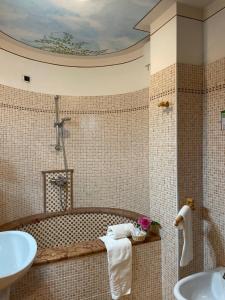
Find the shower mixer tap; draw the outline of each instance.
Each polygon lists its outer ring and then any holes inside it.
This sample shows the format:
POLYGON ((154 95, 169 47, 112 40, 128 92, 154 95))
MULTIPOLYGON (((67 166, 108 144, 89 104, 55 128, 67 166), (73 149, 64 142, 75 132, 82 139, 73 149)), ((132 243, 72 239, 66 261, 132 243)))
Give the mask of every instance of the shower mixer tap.
POLYGON ((50 180, 51 183, 61 188, 66 186, 68 182, 67 178, 62 175, 57 176, 59 177, 50 180))
POLYGON ((68 180, 67 176, 59 175, 57 177, 50 180, 50 183, 59 188, 59 194, 61 207, 64 211, 65 210, 67 209, 68 197, 68 180))

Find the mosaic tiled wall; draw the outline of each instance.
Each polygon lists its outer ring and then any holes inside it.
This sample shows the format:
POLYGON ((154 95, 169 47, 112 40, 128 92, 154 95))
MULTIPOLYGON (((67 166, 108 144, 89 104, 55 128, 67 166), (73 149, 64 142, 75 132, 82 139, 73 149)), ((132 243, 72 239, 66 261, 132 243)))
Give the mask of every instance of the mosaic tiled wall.
MULTIPOLYGON (((149 206, 148 155, 149 151, 148 142, 149 137, 148 132, 149 125, 148 120, 148 88, 134 93, 100 97, 74 97, 66 96, 60 98, 61 117, 70 116, 72 121, 66 123, 67 137, 65 141, 69 168, 74 170, 73 180, 74 207, 89 206, 99 206, 124 208, 143 213, 149 214, 149 206)), ((2 223, 21 217, 37 213, 43 212, 43 184, 41 171, 63 168, 62 153, 55 152, 54 105, 53 95, 40 94, 21 90, 1 85, 0 90, 1 156, 0 165, 0 196, 1 200, 0 221, 2 223)))
MULTIPOLYGON (((46 299, 51 300, 110 300, 109 284, 106 252, 74 259, 65 260, 61 262, 53 263, 34 267, 12 288, 11 297, 12 300, 42 300, 46 299)), ((132 292, 131 296, 121 298, 121 300, 161 300, 161 281, 160 258, 161 251, 160 248, 160 241, 155 242, 138 245, 133 247, 133 275, 132 292)))
MULTIPOLYGON (((192 273, 202 271, 203 269, 203 230, 202 215, 203 195, 202 172, 202 150, 203 128, 203 67, 201 66, 186 64, 178 64, 177 67, 178 80, 177 111, 177 141, 178 177, 178 207, 181 208, 186 198, 193 198, 195 205, 195 209, 192 214, 193 218, 193 228, 194 258, 192 262, 186 267, 179 268, 179 278, 184 277, 192 273)), ((179 231, 179 252, 181 257, 181 253, 183 245, 183 233, 179 231)))
POLYGON ((218 266, 225 266, 225 182, 225 131, 221 131, 221 120, 220 113, 225 110, 225 57, 215 62, 211 63, 205 67, 205 88, 204 111, 204 151, 203 156, 204 172, 203 174, 204 190, 204 259, 205 269, 209 269, 218 266))
POLYGON ((162 250, 162 285, 163 299, 173 299, 173 287, 177 280, 178 267, 177 262, 178 251, 177 244, 177 232, 173 227, 173 223, 177 210, 176 196, 177 192, 177 183, 176 185, 177 175, 176 146, 176 99, 177 95, 176 90, 176 64, 169 67, 151 76, 150 81, 149 123, 149 176, 150 206, 151 215, 157 220, 159 220, 163 228, 161 232, 162 238, 161 242, 162 250), (169 101, 171 106, 167 109, 157 106, 162 101, 169 101))
POLYGON ((149 122, 149 151, 150 157, 149 161, 150 195, 150 210, 154 218, 159 219, 163 227, 162 232, 162 275, 163 299, 173 299, 172 289, 178 278, 206 269, 225 264, 225 220, 225 210, 224 201, 225 187, 223 178, 225 161, 225 133, 221 129, 220 114, 225 108, 225 58, 207 66, 204 74, 204 68, 200 66, 181 64, 169 67, 151 76, 150 89, 149 122), (183 244, 182 233, 177 236, 172 224, 178 210, 183 204, 183 200, 188 197, 193 197, 196 209, 193 213, 194 259, 192 263, 186 267, 180 268, 178 263, 183 244), (170 101, 170 108, 166 109, 157 106, 160 101, 170 101), (203 232, 203 216, 205 220, 203 232))
MULTIPOLYGON (((63 116, 68 115, 72 117, 72 121, 66 125, 71 135, 66 141, 69 161, 73 161, 75 206, 114 206, 144 212, 151 212, 151 216, 162 223, 162 279, 164 299, 173 299, 172 290, 178 278, 203 269, 203 252, 205 269, 225 264, 225 236, 224 181, 223 177, 225 170, 225 132, 221 131, 220 112, 225 109, 225 58, 207 66, 205 70, 205 85, 203 86, 203 68, 191 65, 173 65, 151 76, 150 87, 150 100, 148 104, 148 91, 144 90, 136 93, 107 97, 63 97, 63 116), (185 197, 191 197, 195 200, 196 210, 193 214, 194 222, 194 261, 189 267, 180 269, 178 265, 178 254, 182 244, 182 239, 172 225, 178 209, 185 197), (168 109, 157 107, 161 100, 171 102, 168 109), (203 205, 204 231, 201 211, 203 205), (203 141, 203 167, 202 164, 202 139, 203 141), (205 195, 203 202, 202 189, 205 195)), ((54 166, 62 167, 62 157, 56 153, 52 145, 55 141, 55 134, 53 126, 53 98, 47 95, 29 93, 1 86, 1 118, 3 143, 1 145, 1 196, 4 201, 1 220, 9 219, 42 211, 42 191, 40 187, 41 177, 40 171, 50 169, 54 166), (38 161, 38 165, 24 164, 24 161, 34 161, 38 161), (27 141, 31 141, 29 151, 25 147, 27 141), (19 205, 14 209, 16 201, 19 205)))
POLYGON ((199 66, 180 64, 176 64, 169 67, 151 76, 150 87, 149 122, 149 172, 150 184, 149 188, 150 194, 150 211, 155 219, 159 219, 162 225, 162 273, 163 299, 174 299, 173 294, 173 288, 179 278, 192 273, 203 269, 203 254, 202 224, 201 209, 203 200, 202 193, 202 118, 203 82, 203 68, 199 66), (179 267, 179 257, 182 249, 183 243, 182 233, 177 231, 173 225, 178 209, 184 204, 183 200, 188 197, 192 197, 195 201, 196 205, 196 209, 193 214, 194 238, 194 260, 188 267, 182 268, 179 267), (157 107, 161 101, 169 101, 170 105, 169 108, 157 107))

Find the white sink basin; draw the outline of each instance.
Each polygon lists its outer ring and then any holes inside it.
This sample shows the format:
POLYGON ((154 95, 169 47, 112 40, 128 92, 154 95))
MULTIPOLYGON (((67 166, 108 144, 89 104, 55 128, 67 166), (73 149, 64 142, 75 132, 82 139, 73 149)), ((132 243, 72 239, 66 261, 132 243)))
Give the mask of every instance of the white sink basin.
POLYGON ((174 295, 177 300, 225 300, 225 279, 223 279, 225 272, 225 268, 221 267, 211 271, 197 273, 182 279, 178 281, 174 288, 174 295))
POLYGON ((30 267, 35 257, 37 250, 37 245, 35 239, 29 234, 24 232, 18 231, 7 231, 3 232, 0 232, 0 300, 9 298, 9 288, 11 284, 12 284, 26 273, 30 267))

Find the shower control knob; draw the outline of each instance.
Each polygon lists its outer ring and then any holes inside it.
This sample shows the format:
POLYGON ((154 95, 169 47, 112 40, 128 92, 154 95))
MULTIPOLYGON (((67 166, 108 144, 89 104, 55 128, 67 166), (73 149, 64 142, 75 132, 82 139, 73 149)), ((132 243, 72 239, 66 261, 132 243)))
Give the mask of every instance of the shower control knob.
POLYGON ((59 145, 55 145, 55 150, 57 151, 59 151, 63 148, 59 145))

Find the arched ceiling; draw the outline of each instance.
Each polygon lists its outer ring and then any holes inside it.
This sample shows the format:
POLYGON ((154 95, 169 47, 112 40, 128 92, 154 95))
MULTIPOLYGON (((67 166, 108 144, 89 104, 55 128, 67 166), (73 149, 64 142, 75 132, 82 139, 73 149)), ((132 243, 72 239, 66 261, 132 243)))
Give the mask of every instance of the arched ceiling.
POLYGON ((0 0, 0 30, 7 35, 27 45, 43 50, 56 53, 74 55, 97 55, 113 53, 123 50, 132 46, 147 36, 147 33, 134 29, 135 24, 161 0, 28 0, 0 0))

